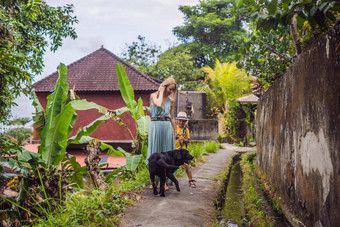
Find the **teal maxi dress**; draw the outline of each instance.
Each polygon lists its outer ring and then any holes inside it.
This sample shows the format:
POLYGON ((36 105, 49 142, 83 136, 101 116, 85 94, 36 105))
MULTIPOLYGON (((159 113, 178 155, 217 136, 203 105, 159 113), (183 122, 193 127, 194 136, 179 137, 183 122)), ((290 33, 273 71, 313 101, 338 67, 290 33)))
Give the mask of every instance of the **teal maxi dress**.
MULTIPOLYGON (((175 149, 175 141, 173 129, 171 122, 169 121, 151 121, 149 130, 148 143, 148 148, 146 164, 148 168, 148 159, 153 153, 160 152, 170 151, 175 149)), ((161 107, 158 107, 153 104, 150 104, 151 112, 151 117, 171 117, 170 113, 171 105, 170 99, 168 98, 161 107)))

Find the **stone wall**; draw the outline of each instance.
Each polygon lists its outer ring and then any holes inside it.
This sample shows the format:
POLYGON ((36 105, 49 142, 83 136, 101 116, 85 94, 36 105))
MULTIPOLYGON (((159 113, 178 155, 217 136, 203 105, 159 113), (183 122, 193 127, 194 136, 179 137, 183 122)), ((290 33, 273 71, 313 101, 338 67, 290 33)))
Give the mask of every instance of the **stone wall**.
POLYGON ((188 125, 189 125, 189 129, 191 141, 210 140, 217 140, 218 125, 218 121, 213 119, 202 119, 200 120, 189 120, 188 125))
POLYGON ((188 125, 190 133, 191 141, 200 141, 213 140, 217 140, 218 124, 218 120, 208 119, 206 117, 206 92, 186 91, 180 91, 177 106, 177 113, 182 111, 186 113, 186 108, 187 102, 190 102, 192 106, 192 113, 189 120, 188 125))
POLYGON ((340 91, 340 23, 336 24, 329 32, 315 42, 305 51, 298 58, 289 68, 285 75, 270 88, 260 99, 257 114, 257 164, 268 176, 290 208, 307 226, 340 226, 340 91))
POLYGON ((206 118, 206 94, 205 92, 185 91, 181 91, 180 93, 179 91, 178 106, 178 110, 176 111, 181 112, 181 111, 185 112, 186 110, 186 100, 188 100, 188 102, 192 103, 193 112, 190 118, 191 119, 193 120, 204 119, 206 118))

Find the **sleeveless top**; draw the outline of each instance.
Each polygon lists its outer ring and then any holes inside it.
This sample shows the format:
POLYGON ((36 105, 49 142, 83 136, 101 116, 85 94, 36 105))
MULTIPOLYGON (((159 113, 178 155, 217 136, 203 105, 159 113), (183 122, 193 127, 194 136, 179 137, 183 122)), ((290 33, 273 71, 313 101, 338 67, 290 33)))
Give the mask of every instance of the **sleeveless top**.
MULTIPOLYGON (((158 152, 163 152, 175 149, 175 142, 173 129, 172 125, 170 121, 151 121, 149 130, 148 141, 148 149, 146 163, 148 167, 148 159, 153 153, 158 152)), ((150 102, 151 113, 151 117, 171 117, 170 113, 171 107, 171 102, 169 98, 162 104, 162 107, 158 107, 150 102)))

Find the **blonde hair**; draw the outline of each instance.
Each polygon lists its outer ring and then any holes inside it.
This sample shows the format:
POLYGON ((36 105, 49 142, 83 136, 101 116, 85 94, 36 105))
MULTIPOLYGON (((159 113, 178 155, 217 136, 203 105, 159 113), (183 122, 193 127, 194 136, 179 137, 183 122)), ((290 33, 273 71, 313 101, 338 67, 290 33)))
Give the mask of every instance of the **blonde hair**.
MULTIPOLYGON (((169 96, 173 99, 175 99, 177 95, 177 90, 178 86, 175 80, 176 79, 169 77, 171 78, 168 78, 161 83, 159 88, 162 86, 165 86, 166 87, 172 84, 176 85, 175 86, 175 92, 174 92, 169 96)), ((159 89, 158 91, 159 94, 159 89)))
POLYGON ((162 82, 160 86, 168 86, 172 84, 176 84, 175 85, 176 91, 178 86, 177 84, 175 80, 176 79, 174 79, 170 77, 171 78, 168 78, 162 82))

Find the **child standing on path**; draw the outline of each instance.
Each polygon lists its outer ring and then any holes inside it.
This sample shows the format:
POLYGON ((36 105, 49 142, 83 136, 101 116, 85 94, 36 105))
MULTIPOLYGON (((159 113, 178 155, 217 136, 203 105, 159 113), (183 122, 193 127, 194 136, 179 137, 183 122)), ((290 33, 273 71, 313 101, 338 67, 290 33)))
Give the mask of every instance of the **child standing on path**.
MULTIPOLYGON (((185 112, 179 112, 176 118, 177 130, 177 134, 175 143, 176 145, 176 149, 182 149, 180 148, 187 149, 187 145, 189 141, 190 137, 190 134, 186 124, 188 120, 187 116, 185 112)), ((195 183, 196 181, 192 179, 192 171, 189 165, 190 164, 185 163, 182 167, 186 172, 189 179, 189 186, 193 188, 197 187, 196 186, 195 183)))

